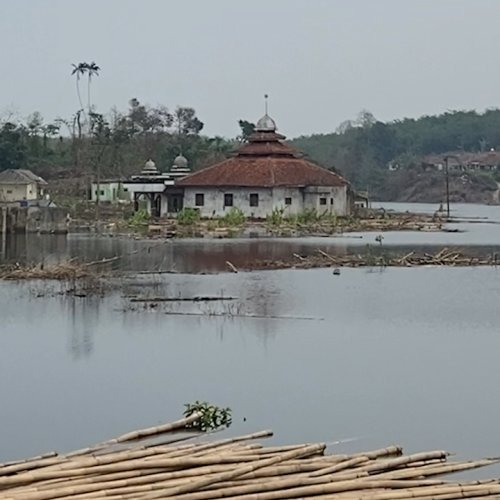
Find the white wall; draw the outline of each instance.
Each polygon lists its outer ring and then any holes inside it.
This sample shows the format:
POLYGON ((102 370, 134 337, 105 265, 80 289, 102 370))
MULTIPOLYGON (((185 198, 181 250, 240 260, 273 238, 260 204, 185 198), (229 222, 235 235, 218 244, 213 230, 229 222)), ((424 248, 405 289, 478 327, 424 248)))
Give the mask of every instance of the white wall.
POLYGON ((37 185, 35 182, 30 184, 0 184, 0 201, 9 202, 19 201, 24 200, 35 200, 38 198, 37 185))
MULTIPOLYGON (((101 193, 99 200, 103 202, 112 202, 116 201, 120 199, 129 199, 130 197, 128 191, 123 193, 123 188, 121 182, 100 182, 99 186, 101 193)), ((97 195, 96 193, 98 184, 96 182, 92 182, 91 187, 91 201, 96 202, 97 200, 97 195)))
POLYGON ((326 212, 331 214, 343 216, 349 214, 350 210, 346 186, 338 187, 320 187, 313 186, 305 188, 304 207, 306 209, 315 209, 319 214, 326 212), (321 204, 322 199, 326 199, 326 204, 321 204))
POLYGON ((232 207, 224 207, 224 194, 229 193, 233 194, 233 206, 239 208, 248 217, 263 218, 272 213, 273 209, 284 209, 286 215, 292 215, 300 213, 306 209, 315 209, 320 213, 325 211, 339 215, 345 215, 349 213, 347 198, 347 187, 284 188, 197 188, 186 187, 184 194, 184 207, 199 208, 202 217, 223 217, 232 207), (253 192, 258 194, 259 202, 257 207, 250 207, 250 196, 253 192), (204 194, 204 206, 197 207, 195 202, 197 193, 204 194), (288 197, 292 199, 291 205, 286 205, 284 200, 288 197), (326 198, 327 205, 320 205, 320 198, 326 198))

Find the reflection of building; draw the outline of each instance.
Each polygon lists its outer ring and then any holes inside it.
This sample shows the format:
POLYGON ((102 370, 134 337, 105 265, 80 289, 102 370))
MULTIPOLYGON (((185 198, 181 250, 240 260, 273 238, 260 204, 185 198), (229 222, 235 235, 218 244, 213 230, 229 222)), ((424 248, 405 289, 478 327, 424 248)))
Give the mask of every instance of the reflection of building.
POLYGON ((159 172, 154 161, 148 160, 140 174, 133 176, 128 180, 123 182, 123 187, 133 201, 137 209, 140 203, 144 203, 148 212, 152 215, 157 217, 177 213, 183 208, 183 190, 175 186, 175 181, 181 179, 190 173, 187 160, 184 156, 178 155, 175 159, 170 171, 166 173, 159 172))
POLYGON ((307 210, 315 210, 319 213, 329 213, 346 216, 351 210, 350 184, 338 175, 303 158, 301 154, 283 141, 285 137, 277 133, 276 123, 267 113, 256 124, 255 133, 250 136, 249 142, 242 145, 233 157, 190 175, 178 182, 178 186, 184 188, 184 206, 198 209, 203 217, 222 216, 233 207, 239 208, 247 217, 264 218, 274 210, 283 210, 285 214, 297 214, 307 210))
POLYGON ((44 190, 47 185, 47 182, 29 170, 21 169, 8 169, 0 172, 0 202, 15 202, 33 200, 38 200, 42 198, 44 194, 44 190))

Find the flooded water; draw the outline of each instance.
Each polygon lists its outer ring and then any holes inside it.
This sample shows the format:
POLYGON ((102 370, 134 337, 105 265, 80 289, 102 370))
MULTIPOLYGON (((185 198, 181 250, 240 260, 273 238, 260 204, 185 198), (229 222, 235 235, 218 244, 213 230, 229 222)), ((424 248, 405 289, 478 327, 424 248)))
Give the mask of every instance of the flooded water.
MULTIPOLYGON (((444 246, 470 247, 468 251, 489 254, 500 251, 500 206, 455 204, 451 206, 451 214, 454 221, 445 227, 461 232, 432 232, 404 231, 384 232, 381 246, 375 239, 379 233, 367 232, 351 233, 330 237, 284 238, 280 239, 263 238, 207 239, 172 239, 156 240, 134 239, 123 237, 97 237, 93 235, 18 235, 8 239, 4 255, 0 255, 0 261, 27 263, 54 263, 76 258, 87 262, 121 256, 112 266, 123 270, 137 271, 215 272, 225 270, 227 260, 238 266, 250 261, 271 259, 278 260, 287 260, 294 254, 309 255, 320 249, 336 254, 369 251, 373 253, 391 251, 403 253, 418 247, 426 251, 436 251, 444 246)), ((378 203, 377 207, 383 207, 387 210, 433 213, 438 207, 432 204, 418 204, 378 203)))
MULTIPOLYGON (((132 429, 178 418, 185 403, 200 399, 231 407, 235 418, 229 434, 274 428, 274 443, 347 440, 331 450, 362 450, 400 443, 408 451, 445 448, 467 458, 500 455, 498 424, 500 405, 496 391, 499 381, 500 270, 493 268, 396 268, 392 269, 343 269, 339 277, 327 269, 272 271, 231 274, 170 274, 127 278, 105 299, 67 297, 41 283, 0 283, 0 424, 1 434, 0 461, 49 451, 74 449, 132 429), (130 303, 125 294, 162 297, 205 295, 232 296, 235 300, 217 303, 167 303, 153 309, 130 303)), ((133 270, 173 268, 179 271, 218 270, 224 260, 236 261, 242 251, 273 258, 297 245, 302 251, 315 250, 319 243, 342 249, 357 243, 322 238, 279 242, 273 240, 150 242, 72 237, 65 239, 37 240, 46 261, 80 255, 89 260, 123 253, 126 267, 133 270)), ((33 248, 24 246, 25 258, 31 259, 33 248)))

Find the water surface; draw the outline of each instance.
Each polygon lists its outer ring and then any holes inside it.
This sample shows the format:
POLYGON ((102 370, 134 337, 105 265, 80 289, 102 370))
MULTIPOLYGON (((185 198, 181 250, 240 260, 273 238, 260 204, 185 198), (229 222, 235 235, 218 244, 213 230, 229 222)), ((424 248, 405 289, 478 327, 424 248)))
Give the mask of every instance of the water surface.
MULTIPOLYGON (((500 455, 498 385, 500 381, 500 335, 500 276, 497 268, 342 269, 340 277, 327 269, 272 271, 231 274, 220 273, 228 260, 238 265, 250 259, 288 259, 292 253, 306 255, 320 248, 333 253, 360 252, 369 247, 393 251, 461 246, 470 251, 499 251, 500 243, 500 207, 451 206, 456 217, 488 217, 459 225, 465 233, 385 233, 382 248, 376 245, 373 232, 327 238, 204 240, 141 240, 83 235, 57 236, 20 236, 9 239, 3 261, 55 263, 75 258, 88 261, 121 256, 112 266, 130 273, 114 282, 113 289, 106 298, 66 296, 62 284, 0 282, 0 460, 19 458, 55 449, 63 451, 79 448, 126 431, 179 418, 185 403, 200 399, 233 408, 234 422, 230 435, 273 427, 277 443, 347 440, 331 449, 335 451, 361 451, 394 443, 404 445, 407 452, 441 448, 456 452, 461 459, 500 455), (130 303, 125 295, 184 297, 199 295, 233 296, 236 300, 217 303, 171 303, 152 308, 130 303), (179 274, 136 275, 136 272, 168 269, 179 274)), ((430 206, 391 205, 386 209, 432 211, 430 206)), ((473 476, 484 477, 494 473, 489 469, 473 476)))
POLYGON ((239 297, 237 302, 223 305, 169 304, 155 310, 135 309, 118 292, 103 300, 53 296, 35 297, 45 285, 2 283, 0 287, 0 314, 3 322, 0 338, 0 420, 2 436, 1 459, 21 457, 53 449, 70 450, 131 429, 177 418, 186 402, 202 398, 234 409, 233 434, 272 427, 276 432, 275 442, 331 441, 355 437, 335 450, 364 450, 398 442, 409 451, 444 448, 469 458, 499 454, 498 422, 500 403, 496 396, 500 375, 499 354, 500 290, 499 271, 492 268, 425 268, 384 270, 346 269, 337 277, 328 270, 280 271, 208 275, 163 275, 145 287, 136 279, 130 286, 141 294, 162 295, 218 294, 239 297))

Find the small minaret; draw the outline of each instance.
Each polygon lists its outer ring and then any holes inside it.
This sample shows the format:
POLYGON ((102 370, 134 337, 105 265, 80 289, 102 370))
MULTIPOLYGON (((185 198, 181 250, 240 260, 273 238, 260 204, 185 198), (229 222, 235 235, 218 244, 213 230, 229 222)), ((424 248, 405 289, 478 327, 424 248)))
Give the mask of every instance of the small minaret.
POLYGON ((170 170, 170 175, 174 180, 178 180, 190 174, 191 170, 188 164, 188 160, 180 153, 174 160, 173 164, 170 170))
POLYGON ((146 176, 151 176, 158 175, 159 173, 155 163, 152 159, 148 159, 145 163, 143 170, 141 171, 141 175, 146 176))

